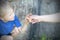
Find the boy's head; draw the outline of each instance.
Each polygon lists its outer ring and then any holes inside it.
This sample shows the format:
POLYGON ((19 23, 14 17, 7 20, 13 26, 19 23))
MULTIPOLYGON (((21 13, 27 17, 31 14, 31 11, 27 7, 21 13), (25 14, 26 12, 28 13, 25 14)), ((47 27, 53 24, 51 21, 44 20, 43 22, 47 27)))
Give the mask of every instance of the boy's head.
POLYGON ((13 9, 12 10, 11 6, 7 3, 5 4, 0 5, 0 18, 5 21, 10 21, 14 20, 14 15, 15 17, 13 9))

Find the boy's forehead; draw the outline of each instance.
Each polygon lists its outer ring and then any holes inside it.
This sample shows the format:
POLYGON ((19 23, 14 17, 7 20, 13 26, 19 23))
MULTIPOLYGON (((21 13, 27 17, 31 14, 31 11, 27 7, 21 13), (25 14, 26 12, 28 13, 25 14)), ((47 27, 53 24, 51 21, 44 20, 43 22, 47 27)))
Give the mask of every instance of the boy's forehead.
POLYGON ((7 15, 13 14, 14 13, 13 9, 10 5, 6 4, 7 5, 0 6, 0 12, 1 18, 3 15, 3 17, 7 15))
POLYGON ((9 12, 11 13, 6 13, 6 17, 7 16, 14 14, 14 12, 9 12))
POLYGON ((3 9, 3 11, 5 14, 9 14, 13 13, 13 9, 11 8, 7 8, 3 9))

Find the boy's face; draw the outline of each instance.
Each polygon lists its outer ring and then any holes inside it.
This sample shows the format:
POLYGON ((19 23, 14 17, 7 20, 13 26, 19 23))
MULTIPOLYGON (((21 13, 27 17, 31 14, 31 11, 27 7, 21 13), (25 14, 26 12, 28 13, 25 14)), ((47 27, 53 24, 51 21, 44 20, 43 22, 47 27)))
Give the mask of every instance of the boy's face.
POLYGON ((13 21, 14 19, 15 14, 14 13, 13 9, 9 9, 11 10, 7 12, 6 13, 3 19, 6 21, 13 21))

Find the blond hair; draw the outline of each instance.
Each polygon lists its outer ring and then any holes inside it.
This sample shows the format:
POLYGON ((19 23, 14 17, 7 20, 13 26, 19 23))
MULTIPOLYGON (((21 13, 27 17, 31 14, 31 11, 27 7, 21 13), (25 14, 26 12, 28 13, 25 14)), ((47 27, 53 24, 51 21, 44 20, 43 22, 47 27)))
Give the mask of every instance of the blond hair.
POLYGON ((10 12, 12 8, 8 2, 4 4, 1 4, 0 7, 0 17, 3 17, 10 12))

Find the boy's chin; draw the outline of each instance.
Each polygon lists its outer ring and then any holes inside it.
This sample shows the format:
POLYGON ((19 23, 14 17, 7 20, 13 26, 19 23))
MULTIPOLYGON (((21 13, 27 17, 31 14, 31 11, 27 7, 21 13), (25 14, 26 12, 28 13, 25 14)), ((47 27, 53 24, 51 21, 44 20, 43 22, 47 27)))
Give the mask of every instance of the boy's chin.
POLYGON ((12 19, 8 21, 13 21, 15 19, 12 19))

